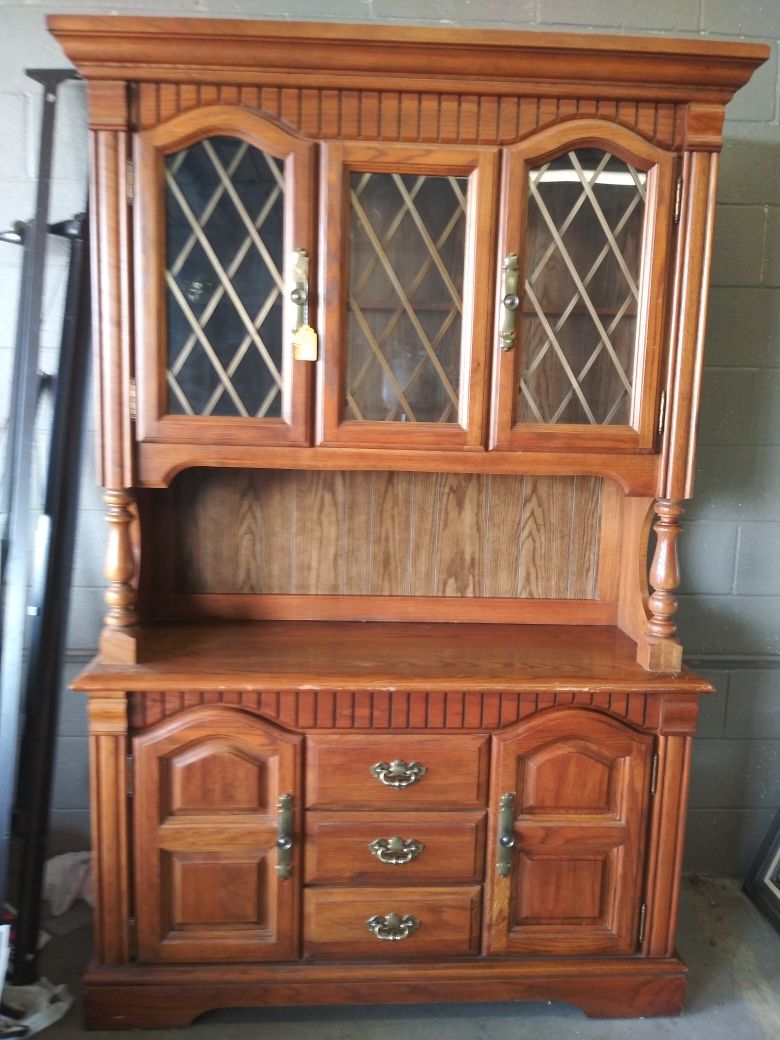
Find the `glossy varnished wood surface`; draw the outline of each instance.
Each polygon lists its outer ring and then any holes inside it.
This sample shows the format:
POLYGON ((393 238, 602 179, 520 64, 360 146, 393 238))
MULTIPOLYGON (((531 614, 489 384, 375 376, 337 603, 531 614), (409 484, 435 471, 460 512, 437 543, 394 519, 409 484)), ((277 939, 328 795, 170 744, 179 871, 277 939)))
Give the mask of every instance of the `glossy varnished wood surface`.
MULTIPOLYGON (((691 744, 699 695, 710 687, 692 674, 647 673, 634 655, 646 627, 646 513, 653 495, 676 501, 690 493, 715 179, 725 104, 769 53, 763 44, 369 26, 65 16, 48 24, 89 82, 97 235, 101 479, 111 491, 115 534, 111 557, 114 635, 134 640, 134 585, 140 576, 141 602, 169 618, 193 604, 205 614, 264 615, 275 595, 279 620, 239 624, 159 625, 139 630, 139 665, 93 663, 77 682, 90 696, 99 965, 88 977, 88 1025, 108 1028, 181 1024, 216 1006, 435 1000, 563 999, 599 1016, 676 1013, 684 996, 685 967, 672 956, 691 744), (300 147, 406 155, 479 157, 482 207, 472 240, 481 243, 473 294, 477 316, 465 443, 416 445, 378 430, 347 444, 313 446, 316 404, 307 370, 295 444, 230 435, 215 421, 139 444, 130 414, 134 348, 155 346, 133 322, 127 160, 133 133, 162 142, 177 127, 205 133, 219 111, 245 128, 262 120, 300 147), (634 437, 603 430, 526 431, 513 450, 488 431, 492 286, 496 276, 496 166, 500 147, 536 158, 545 141, 561 146, 603 131, 603 144, 664 166, 645 261, 649 316, 643 402, 634 437), (128 487, 162 487, 189 466, 347 471, 356 486, 374 488, 359 517, 378 538, 355 536, 348 516, 331 509, 342 473, 295 475, 314 488, 291 555, 278 493, 242 493, 213 512, 189 501, 149 552, 161 518, 154 491, 141 494, 141 526, 128 487), (436 809, 437 822, 485 818, 489 852, 482 858, 483 834, 464 824, 464 859, 452 878, 439 861, 415 883, 357 876, 337 840, 365 845, 368 820, 410 838, 436 809), (299 891, 307 850, 296 845, 294 878, 270 879, 275 773, 282 788, 317 806, 294 826, 325 854, 328 820, 338 847, 315 883, 299 891), (478 486, 490 473, 539 489, 531 518, 509 493, 491 510, 496 544, 486 553, 478 486), (410 946, 377 942, 364 927, 368 914, 417 911, 425 924, 410 942, 427 953, 417 964, 403 964, 410 946), (517 791, 515 878, 495 885, 496 798, 517 791), (403 469, 459 491, 438 515, 406 513, 403 469), (421 784, 399 791, 372 786, 371 765, 383 756, 417 758, 430 769, 421 784), (555 496, 576 477, 612 477, 629 499, 608 482, 586 508, 555 496), (369 580, 347 608, 355 618, 386 608, 418 624, 345 622, 345 593, 369 580), (392 526, 407 516, 422 547, 416 556, 392 526), (678 227, 672 227, 675 165, 685 174, 678 227), (506 624, 508 597, 521 595, 522 618, 537 625, 506 624), (492 922, 484 941, 497 956, 479 956, 479 913, 492 922), (136 794, 131 814, 126 754, 134 747, 136 794), (666 431, 657 437, 662 378, 669 403, 666 431), (493 614, 490 625, 464 623, 474 604, 493 614), (294 961, 303 939, 322 963, 294 961), (647 903, 645 941, 639 943, 639 901, 647 903), (657 793, 650 794, 651 753, 657 752, 657 793), (269 925, 265 952, 250 938, 269 925), (131 913, 140 923, 137 964, 131 913), (486 788, 491 742, 492 797, 486 788), (309 911, 298 928, 302 893, 309 911)), ((345 227, 338 221, 318 267, 320 302, 339 298, 338 257, 345 227)), ((159 187, 143 168, 135 183, 137 220, 159 187)), ((671 605, 676 567, 655 566, 654 585, 671 605)), ((314 252, 312 209, 297 205, 301 242, 314 252)), ((142 418, 152 376, 138 371, 142 418)))
POLYGON ((486 804, 489 757, 488 739, 479 735, 453 735, 443 741, 440 735, 379 733, 372 732, 357 734, 312 734, 307 740, 306 780, 306 805, 308 809, 340 809, 391 810, 430 809, 454 810, 480 808, 486 804), (417 763, 425 770, 414 783, 402 788, 387 786, 373 774, 374 764, 403 760, 406 764, 417 763))
MULTIPOLYGON (((570 708, 542 714, 495 736, 491 805, 497 805, 504 791, 516 793, 512 875, 500 878, 495 871, 487 871, 489 919, 485 928, 485 949, 492 954, 634 953, 639 947, 639 918, 653 738, 609 717, 570 708)), ((488 863, 497 859, 495 827, 489 838, 488 863)))
POLYGON ((354 884, 394 885, 472 883, 481 882, 484 871, 486 813, 480 811, 432 812, 378 811, 310 811, 306 813, 306 830, 305 883, 337 885, 354 884), (405 842, 415 841, 422 846, 421 852, 406 863, 386 863, 371 852, 369 845, 378 839, 389 839, 395 836, 401 837, 405 842))
POLYGON ((210 67, 218 78, 241 82, 293 82, 304 85, 348 76, 354 85, 385 85, 394 78, 439 87, 443 81, 489 80, 499 90, 517 88, 518 70, 542 92, 561 93, 563 84, 575 95, 593 91, 594 77, 599 81, 599 92, 607 96, 647 96, 647 83, 654 83, 653 95, 664 97, 684 96, 694 86, 702 97, 724 101, 748 79, 756 65, 768 57, 768 48, 762 44, 653 37, 609 36, 371 25, 119 17, 61 16, 50 16, 47 24, 81 72, 91 78, 115 78, 117 62, 140 64, 138 79, 177 80, 196 68, 202 77, 210 67), (257 63, 258 47, 263 46, 263 62, 257 63), (307 52, 306 63, 300 63, 301 48, 307 52))
POLYGON ((202 466, 277 469, 299 469, 369 471, 373 470, 442 473, 473 473, 548 476, 560 474, 610 477, 615 480, 628 495, 653 495, 657 486, 658 456, 620 453, 589 453, 543 451, 418 451, 411 449, 378 449, 346 447, 264 448, 251 445, 235 446, 195 442, 187 444, 138 444, 138 485, 151 488, 168 487, 177 474, 190 467, 202 466))
POLYGON ((392 887, 332 888, 311 888, 304 891, 304 955, 316 958, 347 959, 358 957, 366 961, 394 961, 421 958, 473 955, 479 951, 480 933, 481 888, 476 886, 396 889, 392 887), (377 939, 367 929, 366 920, 375 915, 383 916, 391 913, 413 916, 419 923, 417 929, 404 939, 390 941, 377 939))
POLYGON ((143 630, 143 663, 134 666, 91 664, 75 682, 75 688, 83 690, 121 689, 132 690, 210 689, 379 688, 401 687, 407 690, 617 691, 701 693, 710 691, 710 684, 686 671, 678 676, 648 673, 635 661, 635 643, 612 627, 324 622, 268 622, 243 624, 160 625, 143 630))
POLYGON ((298 949, 298 892, 301 869, 301 855, 292 857, 292 877, 278 878, 274 862, 278 830, 277 799, 282 792, 294 795, 295 832, 301 833, 300 788, 302 738, 254 718, 217 706, 207 706, 170 720, 134 738, 134 779, 135 913, 138 924, 138 956, 140 961, 155 962, 284 960, 296 957, 298 949))
POLYGON ((528 958, 521 960, 454 960, 448 963, 432 958, 424 964, 351 963, 347 972, 344 964, 324 962, 286 965, 281 976, 275 966, 231 965, 228 972, 218 965, 193 968, 161 966, 90 970, 87 977, 87 1028, 142 1028, 187 1025, 203 1012, 220 1007, 238 1007, 438 1002, 451 1001, 557 1000, 575 1004, 591 1017, 608 1018, 679 1014, 685 994, 687 966, 678 958, 650 959, 590 957, 528 958))
MULTIPOLYGON (((693 733, 696 723, 699 693, 621 692, 614 688, 599 692, 575 692, 564 688, 555 692, 447 690, 430 691, 395 689, 325 689, 272 690, 216 689, 180 691, 145 690, 128 694, 128 726, 136 733, 191 708, 209 704, 224 704, 262 717, 294 731, 392 731, 396 734, 419 732, 487 732, 503 729, 550 708, 574 706, 605 713, 646 731, 667 731, 676 735, 693 733)), ((89 699, 102 698, 101 693, 93 693, 89 699)))

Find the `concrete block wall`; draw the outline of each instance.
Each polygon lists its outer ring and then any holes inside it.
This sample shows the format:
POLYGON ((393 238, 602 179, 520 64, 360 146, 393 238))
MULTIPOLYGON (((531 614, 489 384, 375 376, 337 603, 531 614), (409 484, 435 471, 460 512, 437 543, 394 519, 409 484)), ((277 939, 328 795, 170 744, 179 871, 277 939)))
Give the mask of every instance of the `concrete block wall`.
MULTIPOLYGON (((22 4, 0 0, 0 20, 5 58, 0 69, 0 225, 31 214, 38 120, 36 91, 22 73, 25 67, 61 66, 64 59, 42 24, 46 12, 281 18, 739 37, 773 43, 772 57, 729 107, 719 197, 696 496, 685 519, 680 627, 689 654, 714 682, 718 692, 705 703, 693 770, 687 862, 689 870, 744 873, 780 802, 780 133, 777 54, 780 37, 780 2, 773 0, 547 0, 237 0, 114 0, 89 4, 73 0, 28 0, 22 4)), ((94 485, 93 451, 87 448, 81 484, 80 530, 70 614, 68 677, 91 655, 101 618, 103 524, 100 499, 94 485)), ((52 849, 84 848, 88 840, 87 771, 84 703, 79 695, 64 692, 52 825, 52 849)), ((86 151, 83 86, 71 83, 63 88, 56 148, 52 217, 61 218, 82 207, 86 151)), ((14 247, 0 244, 0 417, 6 416, 20 256, 14 247)), ((64 272, 63 258, 54 254, 47 286, 44 328, 44 363, 54 366, 64 272)), ((44 445, 47 421, 43 415, 38 443, 44 445)))

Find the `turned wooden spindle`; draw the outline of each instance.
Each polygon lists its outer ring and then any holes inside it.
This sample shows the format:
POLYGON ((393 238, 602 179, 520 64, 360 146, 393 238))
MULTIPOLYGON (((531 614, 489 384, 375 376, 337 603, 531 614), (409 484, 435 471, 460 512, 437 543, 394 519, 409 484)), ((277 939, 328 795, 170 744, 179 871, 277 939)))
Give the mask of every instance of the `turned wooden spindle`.
POLYGON ((138 620, 136 610, 137 591, 133 580, 135 576, 135 561, 131 536, 131 525, 135 519, 132 507, 134 503, 132 495, 124 491, 109 490, 105 492, 106 518, 109 528, 105 566, 105 574, 108 584, 104 597, 108 610, 104 618, 105 628, 101 637, 101 655, 106 661, 131 662, 136 661, 136 628, 138 620))
POLYGON ((680 583, 680 569, 677 543, 681 528, 679 519, 685 509, 680 501, 667 499, 657 499, 653 507, 657 517, 653 527, 656 537, 656 546, 649 574, 649 583, 653 590, 647 601, 648 613, 645 634, 639 645, 639 662, 652 671, 679 671, 682 663, 682 648, 675 638, 677 628, 675 617, 678 607, 678 601, 675 593, 680 583))

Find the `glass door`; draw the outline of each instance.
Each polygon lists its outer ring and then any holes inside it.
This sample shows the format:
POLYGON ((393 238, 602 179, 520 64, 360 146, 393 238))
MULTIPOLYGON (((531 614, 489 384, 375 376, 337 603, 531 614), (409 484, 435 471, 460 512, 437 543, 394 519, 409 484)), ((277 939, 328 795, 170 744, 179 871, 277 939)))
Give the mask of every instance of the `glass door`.
POLYGON ((559 125, 507 150, 505 159, 496 346, 492 448, 650 450, 653 446, 658 404, 658 385, 665 324, 665 276, 673 207, 674 157, 619 126, 588 120, 559 125))
POLYGON ((250 444, 308 443, 309 365, 294 359, 291 339, 297 312, 288 290, 293 279, 307 278, 305 260, 313 246, 312 165, 313 147, 244 109, 216 106, 190 112, 137 136, 136 230, 139 245, 136 287, 136 318, 138 350, 138 439, 250 444))
POLYGON ((412 448, 483 447, 486 388, 485 371, 492 236, 491 223, 497 168, 495 150, 423 148, 391 145, 328 145, 324 184, 325 238, 324 242, 323 377, 320 388, 318 438, 321 443, 376 447, 402 446, 412 448))

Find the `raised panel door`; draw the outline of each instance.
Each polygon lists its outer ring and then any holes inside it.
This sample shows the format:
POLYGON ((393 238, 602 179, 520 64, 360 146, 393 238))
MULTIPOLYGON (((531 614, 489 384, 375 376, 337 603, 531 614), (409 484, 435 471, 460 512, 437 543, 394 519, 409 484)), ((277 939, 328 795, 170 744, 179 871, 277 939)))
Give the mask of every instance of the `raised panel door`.
POLYGON ((653 738, 612 719, 581 708, 550 711, 495 736, 491 799, 492 818, 488 860, 486 949, 495 954, 633 953, 637 951, 646 822, 653 738))
POLYGON ((298 951, 297 914, 301 871, 300 828, 300 739, 238 710, 210 706, 179 715, 134 738, 135 797, 135 863, 139 961, 277 960, 294 957, 298 951), (294 815, 292 865, 288 877, 277 851, 281 797, 293 796, 294 815))

